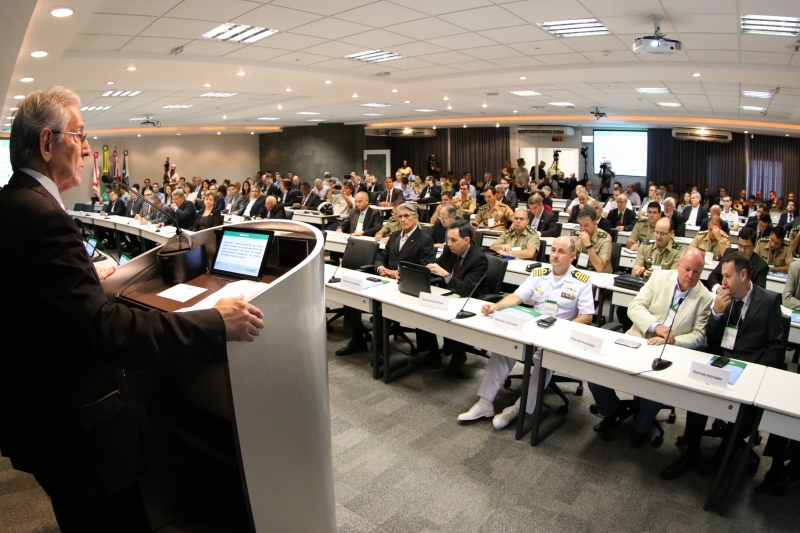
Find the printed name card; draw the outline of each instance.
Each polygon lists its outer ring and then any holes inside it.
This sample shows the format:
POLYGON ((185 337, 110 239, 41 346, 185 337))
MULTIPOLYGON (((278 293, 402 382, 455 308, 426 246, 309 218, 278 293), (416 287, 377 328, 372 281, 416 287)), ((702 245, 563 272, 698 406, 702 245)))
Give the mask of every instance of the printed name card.
POLYGON ((689 378, 700 381, 713 386, 721 388, 726 388, 731 375, 731 370, 724 368, 719 368, 700 362, 693 362, 690 367, 689 378))
POLYGON ((445 296, 421 292, 419 296, 419 304, 422 306, 445 311, 449 310, 451 299, 445 296))
POLYGON ((518 315, 495 312, 493 315, 493 321, 494 325, 501 329, 522 332, 526 322, 525 318, 518 315))
POLYGON ((600 353, 602 349, 604 341, 602 337, 586 332, 583 328, 573 328, 570 332, 569 337, 569 341, 572 346, 585 350, 600 353))
POLYGON ((355 291, 361 291, 366 288, 376 285, 376 282, 371 282, 363 278, 349 275, 343 272, 341 276, 341 287, 355 291))

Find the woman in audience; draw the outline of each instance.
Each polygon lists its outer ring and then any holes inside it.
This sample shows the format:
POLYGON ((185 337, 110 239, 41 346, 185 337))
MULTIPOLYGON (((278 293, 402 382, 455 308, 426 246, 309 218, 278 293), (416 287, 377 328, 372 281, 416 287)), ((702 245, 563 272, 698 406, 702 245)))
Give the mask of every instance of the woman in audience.
POLYGON ((690 192, 685 192, 682 197, 680 197, 675 209, 682 214, 684 207, 690 205, 690 192))
POLYGON ((207 179, 206 179, 202 181, 201 187, 202 187, 201 191, 198 191, 198 195, 202 192, 203 196, 207 192, 211 185, 209 180, 207 179))
POLYGON ((223 218, 221 210, 215 208, 216 195, 209 190, 205 195, 203 199, 203 207, 197 210, 198 215, 193 228, 194 231, 198 231, 222 225, 223 223, 223 218))
POLYGON ((165 200, 166 201, 172 197, 173 189, 172 185, 167 182, 167 183, 164 184, 163 189, 164 196, 165 200))
POLYGON ((251 184, 249 180, 242 182, 240 194, 245 198, 249 198, 250 191, 251 187, 251 184))
POLYGON ((408 161, 404 159, 401 166, 398 169, 399 172, 401 172, 402 176, 407 178, 413 173, 411 168, 408 164, 408 161))

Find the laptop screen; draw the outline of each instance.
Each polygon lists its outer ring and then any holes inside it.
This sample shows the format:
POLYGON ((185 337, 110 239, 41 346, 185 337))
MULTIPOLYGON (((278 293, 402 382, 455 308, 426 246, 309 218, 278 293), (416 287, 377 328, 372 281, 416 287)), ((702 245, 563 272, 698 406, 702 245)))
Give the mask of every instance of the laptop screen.
POLYGON ((400 261, 399 266, 400 280, 398 288, 402 293, 418 297, 421 292, 431 293, 431 273, 426 266, 400 261))
POLYGON ((259 281, 263 272, 266 257, 274 237, 274 232, 269 230, 243 230, 225 229, 222 234, 212 269, 213 273, 225 275, 235 278, 259 281))

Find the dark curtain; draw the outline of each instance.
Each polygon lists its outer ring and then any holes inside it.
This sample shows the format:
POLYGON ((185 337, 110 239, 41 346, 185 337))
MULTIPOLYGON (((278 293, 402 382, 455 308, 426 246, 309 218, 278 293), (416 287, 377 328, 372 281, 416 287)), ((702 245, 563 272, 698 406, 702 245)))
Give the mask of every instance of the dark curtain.
MULTIPOLYGON (((401 166, 404 159, 408 161, 410 167, 415 175, 426 177, 427 159, 431 154, 435 154, 443 173, 447 172, 446 164, 447 158, 447 130, 438 128, 436 137, 411 138, 401 137, 388 137, 389 147, 391 151, 391 161, 392 169, 396 171, 401 166)), ((378 177, 379 181, 386 177, 378 177)))
POLYGON ((509 158, 510 150, 510 137, 509 128, 485 127, 487 128, 454 128, 450 130, 451 140, 451 166, 457 177, 466 172, 471 172, 475 180, 482 179, 484 172, 490 172, 495 181, 499 182, 501 169, 509 158))
POLYGON ((682 140, 673 139, 671 129, 648 129, 648 160, 647 181, 653 181, 659 184, 673 182, 676 186, 676 191, 684 191, 689 185, 696 185, 701 191, 705 186, 715 192, 717 187, 724 186, 731 195, 737 198, 739 189, 746 188, 745 138, 744 134, 734 133, 732 142, 728 143, 682 140))
POLYGON ((755 135, 750 139, 749 178, 750 189, 747 194, 755 194, 755 190, 762 190, 766 199, 770 190, 776 191, 777 196, 786 198, 789 191, 798 191, 800 184, 800 139, 796 138, 761 135, 755 135))

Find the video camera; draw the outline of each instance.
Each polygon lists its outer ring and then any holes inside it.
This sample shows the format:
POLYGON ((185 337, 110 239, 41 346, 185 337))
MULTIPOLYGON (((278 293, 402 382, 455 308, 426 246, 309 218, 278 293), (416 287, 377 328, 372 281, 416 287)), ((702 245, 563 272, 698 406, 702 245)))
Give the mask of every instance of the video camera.
POLYGON ((165 172, 168 172, 170 168, 170 158, 166 156, 166 160, 164 164, 164 168, 165 172))
POLYGON ((554 150, 553 153, 553 160, 558 162, 560 154, 562 150, 554 150))

